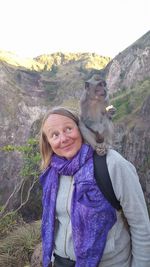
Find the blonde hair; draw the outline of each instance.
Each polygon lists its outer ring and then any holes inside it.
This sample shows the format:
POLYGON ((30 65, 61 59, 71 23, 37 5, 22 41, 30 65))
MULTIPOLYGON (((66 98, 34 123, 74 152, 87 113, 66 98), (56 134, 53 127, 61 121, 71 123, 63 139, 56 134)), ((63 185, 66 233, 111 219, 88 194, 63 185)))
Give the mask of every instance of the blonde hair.
POLYGON ((51 157, 53 153, 52 149, 47 139, 47 137, 43 130, 44 125, 46 121, 51 114, 56 114, 61 115, 67 117, 71 119, 78 125, 79 121, 79 118, 77 112, 70 109, 68 109, 64 107, 55 107, 47 112, 43 119, 40 131, 40 137, 39 141, 40 149, 41 159, 42 157, 41 166, 41 170, 43 170, 47 168, 50 162, 51 158, 51 157))

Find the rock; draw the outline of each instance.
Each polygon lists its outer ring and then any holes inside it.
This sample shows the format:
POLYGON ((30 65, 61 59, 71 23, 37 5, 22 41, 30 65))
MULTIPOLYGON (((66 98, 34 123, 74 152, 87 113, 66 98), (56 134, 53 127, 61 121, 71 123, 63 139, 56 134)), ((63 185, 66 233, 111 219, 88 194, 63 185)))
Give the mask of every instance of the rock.
POLYGON ((31 267, 42 267, 42 243, 41 243, 36 246, 31 258, 31 267))
POLYGON ((130 46, 120 53, 107 65, 105 69, 107 73, 107 81, 108 89, 110 90, 110 94, 116 92, 120 89, 126 88, 130 88, 135 85, 138 81, 141 81, 148 77, 150 77, 150 63, 149 65, 150 59, 150 31, 143 36, 138 40, 130 46))

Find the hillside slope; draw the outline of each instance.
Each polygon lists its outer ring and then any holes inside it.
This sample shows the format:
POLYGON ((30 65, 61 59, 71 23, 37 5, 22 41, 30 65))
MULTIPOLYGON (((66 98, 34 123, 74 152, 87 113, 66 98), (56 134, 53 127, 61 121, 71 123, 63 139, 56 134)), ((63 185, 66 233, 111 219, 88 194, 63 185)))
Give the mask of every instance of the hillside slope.
MULTIPOLYGON (((0 128, 0 140, 3 147, 9 145, 23 145, 31 136, 35 136, 39 130, 39 123, 46 110, 55 105, 66 105, 70 107, 78 108, 78 103, 84 87, 84 83, 92 74, 101 72, 102 67, 105 75, 109 89, 111 101, 117 108, 117 113, 114 119, 116 133, 114 143, 115 148, 123 154, 128 159, 136 165, 149 207, 150 205, 150 165, 150 160, 149 156, 150 148, 150 124, 149 120, 150 92, 150 66, 148 62, 150 62, 150 31, 129 47, 123 51, 111 61, 106 57, 105 65, 95 54, 86 55, 88 53, 78 55, 57 53, 56 55, 42 56, 35 59, 38 64, 42 64, 42 70, 36 72, 34 68, 28 69, 23 66, 14 66, 1 59, 0 64, 0 97, 1 101, 0 112, 1 127, 0 128), (94 64, 94 57, 96 61, 94 64)), ((1 175, 0 180, 1 184, 0 199, 1 203, 4 203, 12 191, 16 183, 21 179, 20 171, 22 164, 21 153, 17 152, 11 152, 0 150, 1 175)))
POLYGON ((106 69, 107 73, 106 77, 108 86, 111 92, 112 93, 122 89, 131 88, 138 82, 149 77, 150 77, 150 31, 147 32, 147 33, 135 42, 130 46, 120 53, 107 65, 106 69))

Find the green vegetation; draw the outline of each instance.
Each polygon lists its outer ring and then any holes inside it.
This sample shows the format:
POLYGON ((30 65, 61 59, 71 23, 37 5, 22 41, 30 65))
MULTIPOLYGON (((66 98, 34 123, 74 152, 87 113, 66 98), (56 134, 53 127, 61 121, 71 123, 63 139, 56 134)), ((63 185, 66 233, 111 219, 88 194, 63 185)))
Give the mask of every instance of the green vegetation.
POLYGON ((43 82, 45 90, 47 91, 48 97, 48 101, 53 101, 54 100, 57 93, 58 88, 58 84, 55 82, 43 81, 45 82, 43 82))
MULTIPOLYGON (((19 206, 15 211, 19 211, 25 219, 30 221, 41 217, 41 188, 39 184, 39 174, 40 172, 39 167, 40 159, 40 155, 38 147, 38 141, 35 139, 29 139, 26 145, 22 146, 16 146, 8 145, 1 148, 2 151, 11 152, 16 150, 17 151, 22 152, 23 156, 23 167, 20 174, 22 178, 21 183, 18 183, 16 191, 14 191, 14 196, 18 191, 17 196, 19 198, 18 203, 20 200, 20 204, 19 206), (35 195, 36 197, 36 202, 35 199, 35 195)), ((7 211, 7 207, 3 206, 1 210, 1 214, 5 214, 7 211)))
POLYGON ((19 227, 16 229, 5 238, 1 239, 0 246, 0 267, 5 267, 3 266, 12 267, 22 267, 28 264, 29 264, 30 260, 31 260, 31 256, 35 248, 36 244, 40 243, 40 232, 41 222, 37 221, 31 224, 24 224, 23 226, 19 227))
POLYGON ((39 176, 39 170, 40 154, 38 150, 38 141, 35 139, 29 139, 27 143, 27 145, 20 147, 20 151, 22 151, 24 156, 24 165, 21 173, 23 177, 34 177, 38 178, 39 176))
POLYGON ((55 75, 56 74, 58 70, 58 66, 53 64, 51 68, 51 73, 55 75))
POLYGON ((54 71, 53 70, 53 66, 56 67, 60 65, 64 65, 70 63, 70 64, 78 61, 79 63, 80 61, 82 66, 83 64, 82 72, 84 68, 85 69, 99 69, 97 70, 104 68, 109 62, 111 60, 110 57, 106 57, 98 55, 94 53, 65 53, 57 52, 59 53, 49 54, 45 54, 38 57, 36 59, 37 62, 43 65, 43 70, 47 71, 48 70, 54 71))
POLYGON ((2 147, 1 146, 1 151, 9 152, 16 151, 22 152, 24 156, 24 164, 23 168, 21 172, 21 176, 26 177, 33 176, 37 178, 38 178, 39 172, 38 174, 39 169, 38 165, 40 161, 40 155, 37 149, 38 143, 39 142, 35 139, 29 139, 26 145, 22 146, 7 145, 2 147))
POLYGON ((0 60, 1 62, 5 62, 11 65, 16 66, 22 66, 28 69, 36 71, 39 71, 43 69, 43 65, 39 62, 38 62, 31 58, 32 59, 25 58, 21 58, 15 54, 10 52, 5 51, 1 51, 0 49, 0 60))
POLYGON ((97 55, 94 54, 94 56, 91 56, 85 65, 84 64, 85 69, 94 69, 98 70, 102 69, 109 63, 110 59, 111 58, 105 57, 101 57, 97 55))
POLYGON ((131 89, 125 89, 121 90, 112 97, 111 102, 117 109, 117 112, 115 116, 114 117, 114 121, 118 121, 123 118, 140 110, 141 106, 142 105, 144 100, 147 96, 149 93, 150 83, 150 79, 146 79, 145 81, 137 83, 135 87, 131 89))
MULTIPOLYGON (((19 225, 23 225, 24 223, 23 219, 22 219, 21 215, 15 212, 11 212, 7 214, 7 215, 0 219, 0 237, 1 239, 5 237, 18 227, 19 225)), ((1 207, 1 211, 3 208, 4 207, 1 207)))
POLYGON ((15 146, 9 145, 5 146, 0 150, 7 152, 17 151, 22 152, 23 156, 24 165, 21 171, 22 181, 18 195, 16 196, 20 198, 20 206, 13 211, 8 212, 5 206, 1 206, 0 231, 0 267, 5 267, 3 266, 12 267, 22 267, 26 265, 30 266, 29 264, 31 257, 36 245, 40 242, 40 228, 41 222, 39 221, 32 223, 27 224, 25 221, 37 220, 37 218, 41 218, 41 189, 38 182, 39 178, 39 168, 40 156, 38 148, 38 144, 37 140, 33 139, 29 139, 26 145, 22 146, 15 146))
POLYGON ((37 140, 33 139, 29 139, 29 140, 26 146, 24 147, 23 152, 23 157, 24 163, 23 167, 21 171, 21 176, 23 177, 23 181, 20 192, 20 204, 21 208, 20 211, 24 219, 31 221, 30 220, 36 219, 41 217, 41 189, 39 183, 39 176, 40 172, 39 168, 40 160, 40 154, 38 148, 38 144, 37 140))
POLYGON ((9 152, 14 151, 18 151, 23 153, 24 157, 24 165, 22 170, 21 173, 23 177, 30 176, 34 176, 38 177, 38 164, 40 160, 40 155, 37 149, 38 143, 38 142, 36 139, 32 138, 33 139, 29 139, 26 145, 22 146, 7 145, 2 147, 1 146, 1 151, 9 152))

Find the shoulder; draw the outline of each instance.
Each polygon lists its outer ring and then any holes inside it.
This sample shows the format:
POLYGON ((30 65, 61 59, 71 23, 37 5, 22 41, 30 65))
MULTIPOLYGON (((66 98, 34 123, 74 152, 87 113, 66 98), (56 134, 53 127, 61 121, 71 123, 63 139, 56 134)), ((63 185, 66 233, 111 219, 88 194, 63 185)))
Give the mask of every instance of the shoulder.
POLYGON ((126 195, 127 192, 139 191, 141 192, 140 184, 138 175, 136 169, 133 164, 124 158, 121 154, 116 151, 112 149, 111 148, 108 152, 106 160, 107 162, 108 169, 110 176, 111 181, 116 195, 119 200, 123 199, 123 196, 126 195))
MULTIPOLYGON (((122 156, 121 154, 116 151, 112 149, 110 149, 107 154, 106 160, 107 162, 108 170, 113 184, 116 181, 129 182, 134 183, 136 179, 138 181, 139 179, 135 166, 129 161, 122 156)), ((118 185, 118 182, 117 183, 118 185)))
POLYGON ((134 165, 124 157, 118 152, 116 150, 110 149, 109 148, 106 159, 108 165, 110 165, 116 167, 114 166, 118 167, 117 166, 121 168, 122 167, 126 167, 130 168, 135 171, 136 171, 136 169, 134 165))
POLYGON ((126 175, 129 171, 131 173, 138 174, 136 173, 136 169, 135 167, 131 162, 126 159, 119 153, 115 150, 113 149, 109 149, 107 155, 106 159, 108 168, 110 170, 118 170, 119 173, 119 169, 122 173, 126 173, 126 175))
POLYGON ((132 165, 131 162, 130 162, 123 157, 120 153, 115 150, 111 149, 109 149, 107 155, 107 164, 116 165, 120 164, 123 165, 132 165))

